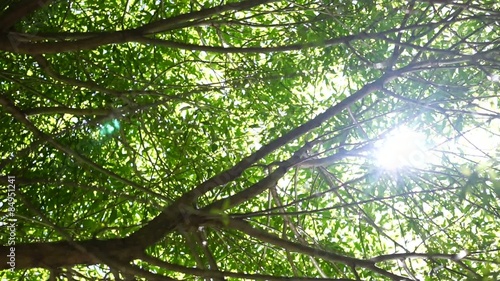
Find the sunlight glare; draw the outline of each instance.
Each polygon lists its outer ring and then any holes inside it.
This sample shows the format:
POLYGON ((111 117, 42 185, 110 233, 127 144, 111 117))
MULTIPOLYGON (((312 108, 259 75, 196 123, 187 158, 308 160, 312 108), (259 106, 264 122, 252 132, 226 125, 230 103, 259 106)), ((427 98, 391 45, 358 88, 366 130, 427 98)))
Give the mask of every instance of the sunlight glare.
POLYGON ((425 155, 425 136, 406 127, 401 127, 394 130, 383 139, 376 144, 376 164, 380 167, 387 170, 395 170, 410 166, 414 167, 424 165, 425 155))

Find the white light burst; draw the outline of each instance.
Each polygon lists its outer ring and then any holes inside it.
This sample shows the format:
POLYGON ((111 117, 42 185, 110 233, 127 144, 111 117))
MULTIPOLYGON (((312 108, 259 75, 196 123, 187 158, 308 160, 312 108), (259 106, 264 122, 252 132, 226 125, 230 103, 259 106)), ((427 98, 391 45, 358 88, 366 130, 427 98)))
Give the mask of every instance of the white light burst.
POLYGON ((376 164, 380 167, 387 170, 396 170, 408 167, 420 167, 424 165, 426 158, 425 135, 414 131, 406 127, 399 127, 391 132, 383 139, 376 143, 376 150, 375 154, 376 164))

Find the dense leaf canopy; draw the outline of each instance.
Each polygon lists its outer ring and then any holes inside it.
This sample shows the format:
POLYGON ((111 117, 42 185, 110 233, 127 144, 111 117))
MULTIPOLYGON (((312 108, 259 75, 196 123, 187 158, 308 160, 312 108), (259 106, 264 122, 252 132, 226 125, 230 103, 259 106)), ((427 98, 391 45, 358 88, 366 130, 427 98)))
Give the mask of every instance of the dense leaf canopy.
POLYGON ((58 1, 12 0, 0 2, 0 91, 1 243, 1 276, 9 280, 276 280, 496 280, 500 275, 500 94, 500 4, 493 0, 360 0, 356 1, 302 0, 151 1, 141 0, 58 1))

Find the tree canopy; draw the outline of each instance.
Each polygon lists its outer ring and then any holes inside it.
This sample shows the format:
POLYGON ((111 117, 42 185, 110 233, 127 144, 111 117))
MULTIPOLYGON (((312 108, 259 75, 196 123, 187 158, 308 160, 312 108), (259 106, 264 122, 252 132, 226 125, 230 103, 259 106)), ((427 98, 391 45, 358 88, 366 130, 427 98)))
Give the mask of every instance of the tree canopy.
POLYGON ((498 280, 500 276, 500 93, 500 4, 494 0, 336 0, 254 0, 148 1, 142 0, 90 1, 11 0, 0 2, 0 98, 1 242, 1 276, 9 280, 459 280, 498 280))

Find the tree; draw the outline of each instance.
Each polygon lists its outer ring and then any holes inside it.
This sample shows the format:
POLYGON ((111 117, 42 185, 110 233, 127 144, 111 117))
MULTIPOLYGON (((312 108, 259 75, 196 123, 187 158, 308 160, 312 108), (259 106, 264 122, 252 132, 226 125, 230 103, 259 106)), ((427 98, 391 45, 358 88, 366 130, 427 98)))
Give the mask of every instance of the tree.
POLYGON ((499 276, 500 206, 499 137, 500 5, 495 1, 387 1, 251 0, 229 1, 10 1, 0 6, 0 44, 2 69, 0 73, 2 204, 2 276, 11 280, 197 280, 497 280, 499 276))

